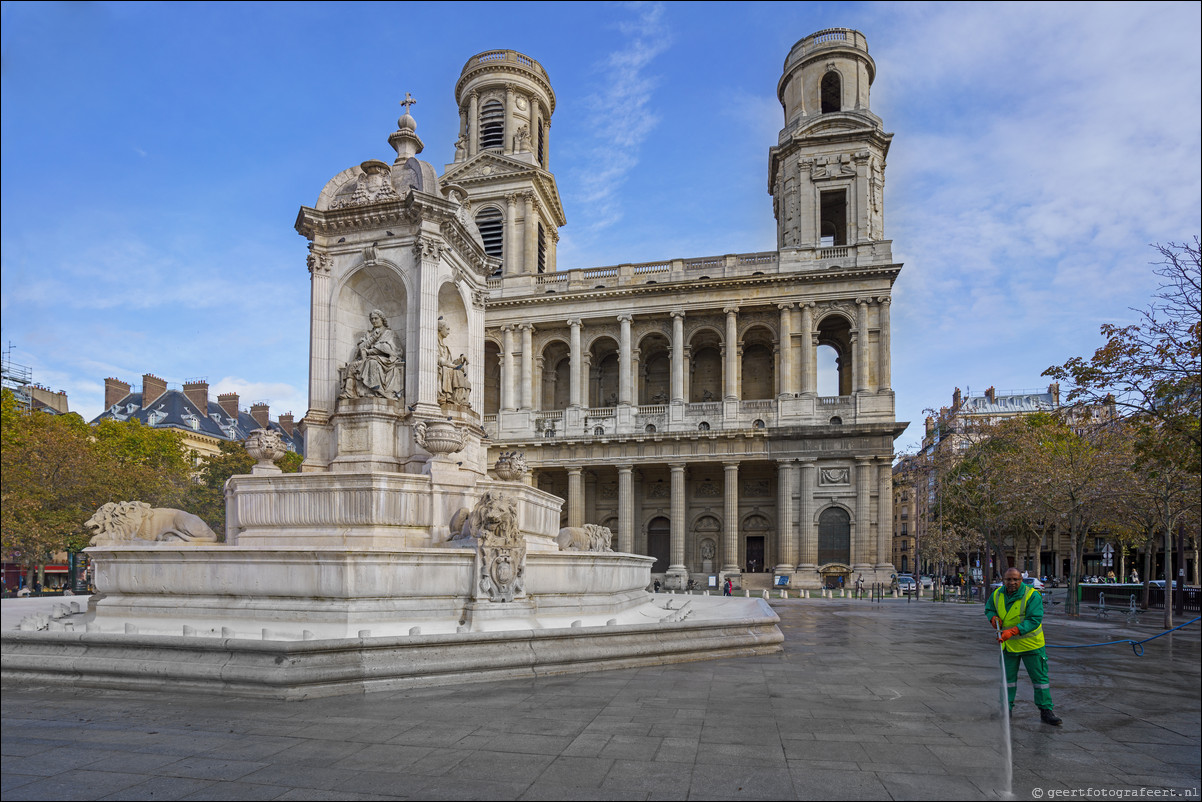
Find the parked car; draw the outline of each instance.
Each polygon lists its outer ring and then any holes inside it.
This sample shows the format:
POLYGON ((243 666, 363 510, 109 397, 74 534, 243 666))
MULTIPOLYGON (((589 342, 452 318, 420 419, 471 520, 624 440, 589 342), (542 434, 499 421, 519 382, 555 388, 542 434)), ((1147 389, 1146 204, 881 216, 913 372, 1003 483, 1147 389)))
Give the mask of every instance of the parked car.
POLYGON ((919 579, 924 590, 925 589, 931 589, 933 586, 933 578, 930 576, 920 576, 919 579))
POLYGON ((911 595, 916 593, 917 583, 913 576, 905 575, 899 575, 897 579, 899 587, 903 595, 911 595))

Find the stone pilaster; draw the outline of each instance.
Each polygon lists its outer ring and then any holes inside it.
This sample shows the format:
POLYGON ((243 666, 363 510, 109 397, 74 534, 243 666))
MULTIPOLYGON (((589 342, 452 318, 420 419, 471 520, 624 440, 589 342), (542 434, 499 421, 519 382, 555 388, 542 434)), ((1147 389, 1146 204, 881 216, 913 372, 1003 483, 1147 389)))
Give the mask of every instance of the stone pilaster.
POLYGON ((800 548, 800 561, 798 565, 798 572, 808 575, 814 574, 817 570, 817 536, 814 522, 816 507, 814 496, 816 465, 814 459, 800 459, 799 464, 801 474, 799 496, 800 548))
POLYGON ((794 303, 777 304, 780 314, 779 350, 780 360, 779 387, 778 393, 782 395, 795 393, 796 389, 794 385, 793 375, 792 324, 794 303))
POLYGON ((878 495, 877 510, 877 550, 875 562, 878 571, 884 572, 890 570, 892 554, 891 544, 892 526, 892 456, 880 458, 877 462, 878 495))
POLYGON ((506 220, 503 235, 504 269, 504 276, 517 275, 522 272, 520 268, 521 260, 517 251, 516 211, 517 197, 514 193, 506 194, 506 220))
POLYGON ((872 571, 875 545, 871 540, 871 521, 870 500, 873 487, 873 458, 869 456, 857 456, 856 463, 855 489, 856 493, 856 519, 854 528, 851 559, 853 572, 872 571))
POLYGON ((479 131, 480 127, 479 108, 479 97, 477 92, 474 90, 469 93, 469 150, 468 157, 474 157, 479 151, 479 131))
POLYGON ((515 375, 516 369, 514 351, 513 325, 508 324, 501 327, 503 334, 502 384, 501 388, 502 394, 501 404, 504 411, 511 411, 515 409, 514 393, 515 375))
POLYGON ((868 299, 856 298, 857 312, 856 347, 853 361, 854 371, 854 389, 857 393, 869 391, 870 371, 869 363, 870 355, 869 342, 868 299))
POLYGON ((533 192, 526 192, 524 196, 525 208, 524 233, 524 247, 523 274, 533 274, 537 272, 537 246, 538 224, 535 212, 536 205, 533 192))
POLYGON ((521 389, 520 400, 522 409, 533 409, 533 395, 533 325, 528 323, 519 324, 521 332, 522 350, 521 389))

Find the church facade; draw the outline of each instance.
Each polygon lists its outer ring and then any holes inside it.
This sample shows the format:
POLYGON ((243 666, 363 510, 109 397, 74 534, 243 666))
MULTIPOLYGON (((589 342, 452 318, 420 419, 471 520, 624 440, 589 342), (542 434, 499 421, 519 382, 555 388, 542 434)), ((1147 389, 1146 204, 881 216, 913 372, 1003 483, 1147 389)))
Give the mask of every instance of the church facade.
MULTIPOLYGON (((614 532, 614 549, 656 557, 653 574, 670 588, 727 576, 753 587, 786 577, 792 588, 855 581, 888 581, 892 572, 892 443, 906 425, 897 421, 890 377, 890 292, 900 270, 884 232, 883 181, 891 137, 868 103, 876 68, 861 32, 833 28, 803 38, 788 53, 778 88, 785 124, 769 150, 768 177, 777 223, 776 249, 564 270, 556 264, 557 231, 567 222, 553 172, 551 126, 556 100, 548 74, 536 60, 512 50, 487 51, 468 60, 454 88, 461 124, 453 162, 438 177, 417 175, 401 189, 438 190, 469 236, 473 262, 482 272, 483 348, 467 348, 472 408, 479 416, 489 466, 503 453, 520 451, 532 470, 527 481, 566 500, 561 525, 603 524, 614 532)), ((336 409, 333 367, 305 419, 310 448, 305 470, 324 470, 321 442, 336 409)), ((386 164, 364 162, 326 202, 331 214, 368 192, 371 169, 387 174, 386 164)), ((309 259, 317 282, 325 250, 368 248, 367 264, 383 263, 385 241, 357 231, 353 243, 321 245, 309 259)), ((297 230, 311 232, 303 211, 297 230)))

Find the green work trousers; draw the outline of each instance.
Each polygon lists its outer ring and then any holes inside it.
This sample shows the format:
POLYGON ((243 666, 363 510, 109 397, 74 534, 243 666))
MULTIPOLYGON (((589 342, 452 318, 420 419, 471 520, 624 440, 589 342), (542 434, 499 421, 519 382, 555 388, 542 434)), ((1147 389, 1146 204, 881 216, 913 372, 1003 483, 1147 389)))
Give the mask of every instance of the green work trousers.
POLYGON ((1025 666, 1034 687, 1034 698, 1036 706, 1041 709, 1052 710, 1053 706, 1050 690, 1048 663, 1045 646, 1034 650, 1022 652, 1003 651, 1003 656, 1009 704, 1012 709, 1015 701, 1020 660, 1025 666))

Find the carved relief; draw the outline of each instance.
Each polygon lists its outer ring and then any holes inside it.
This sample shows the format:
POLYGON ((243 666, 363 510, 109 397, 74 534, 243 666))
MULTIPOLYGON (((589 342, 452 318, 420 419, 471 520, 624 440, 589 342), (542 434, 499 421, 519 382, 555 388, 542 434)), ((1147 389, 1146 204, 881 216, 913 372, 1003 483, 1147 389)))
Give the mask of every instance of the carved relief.
POLYGON ((462 352, 457 358, 453 358, 450 348, 446 344, 446 338, 450 331, 449 325, 440 319, 438 323, 439 352, 438 361, 439 395, 439 404, 443 406, 470 407, 470 395, 471 387, 467 375, 468 360, 462 352))
POLYGON ((841 155, 823 156, 815 158, 811 164, 810 180, 823 180, 835 178, 855 177, 855 168, 851 165, 852 157, 848 154, 839 154, 841 155))
POLYGON ((333 260, 330 255, 312 250, 312 245, 310 245, 310 252, 306 258, 307 268, 311 274, 318 272, 325 273, 329 273, 332 267, 333 260))
POLYGON ((699 498, 715 498, 721 496, 722 492, 721 488, 714 482, 706 480, 699 483, 695 492, 695 496, 699 498))
POLYGON ((845 467, 837 468, 819 468, 819 484, 824 486, 835 485, 850 485, 850 469, 845 467))
POLYGON ((769 480, 763 479, 748 479, 743 481, 743 495, 747 497, 764 497, 772 495, 773 489, 769 480))
POLYGON ((391 178, 391 170, 386 163, 375 160, 364 161, 360 166, 363 171, 359 175, 354 189, 348 197, 341 197, 330 204, 331 209, 346 208, 386 201, 399 201, 400 197, 392 185, 391 178))
POLYGON ((512 602, 516 596, 524 592, 526 557, 525 542, 518 527, 516 505, 511 497, 489 491, 484 495, 474 508, 468 519, 473 536, 477 538, 477 559, 480 590, 493 602, 512 602))
POLYGON ((598 490, 598 497, 602 499, 616 499, 618 496, 618 488, 616 483, 610 482, 599 485, 598 490))
POLYGON ((662 482, 657 482, 650 485, 647 490, 647 498, 667 498, 669 494, 669 489, 668 485, 662 482))
POLYGON ((437 240, 429 237, 422 237, 414 243, 415 250, 419 257, 424 260, 436 261, 440 260, 443 244, 437 240))

